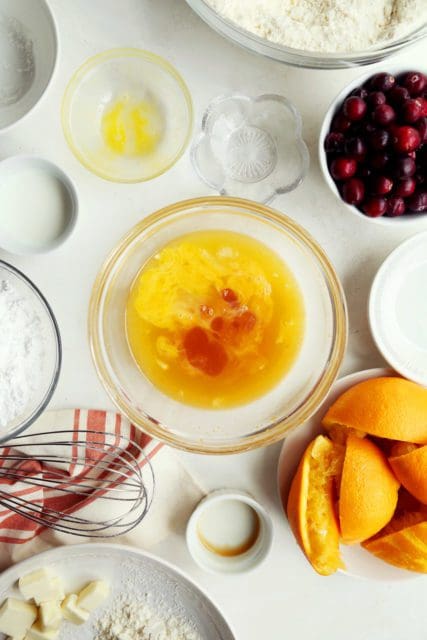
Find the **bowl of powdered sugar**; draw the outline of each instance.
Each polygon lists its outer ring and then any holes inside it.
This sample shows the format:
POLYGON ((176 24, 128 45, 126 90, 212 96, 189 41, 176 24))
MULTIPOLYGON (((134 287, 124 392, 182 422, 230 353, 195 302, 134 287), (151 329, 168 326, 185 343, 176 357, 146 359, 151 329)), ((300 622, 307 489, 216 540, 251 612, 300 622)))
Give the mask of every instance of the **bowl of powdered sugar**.
POLYGON ((52 396, 58 380, 61 362, 61 342, 58 327, 53 313, 44 297, 31 281, 14 267, 0 260, 0 443, 3 443, 26 429, 44 410, 52 396))
POLYGON ((274 59, 297 66, 317 68, 340 68, 377 62, 427 35, 427 0, 304 0, 258 0, 251 2, 247 0, 187 0, 188 4, 214 29, 237 44, 274 59))

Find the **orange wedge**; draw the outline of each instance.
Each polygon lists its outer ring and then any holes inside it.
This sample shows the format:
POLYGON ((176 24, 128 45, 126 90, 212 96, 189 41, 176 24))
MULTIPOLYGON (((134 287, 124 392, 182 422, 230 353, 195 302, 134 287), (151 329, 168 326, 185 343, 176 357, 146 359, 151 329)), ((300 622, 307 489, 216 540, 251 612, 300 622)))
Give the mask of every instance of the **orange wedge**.
POLYGON ((381 377, 364 381, 352 387, 342 394, 334 404, 330 407, 322 421, 323 426, 328 430, 341 426, 382 438, 422 444, 427 444, 427 389, 405 379, 396 377, 381 377))
POLYGON ((347 440, 339 494, 339 516, 341 535, 344 542, 351 543, 360 542, 369 538, 379 531, 391 520, 397 505, 399 484, 392 472, 385 456, 379 448, 367 438, 361 438, 350 435, 347 440))
MULTIPOLYGON (((401 484, 414 496, 422 503, 427 505, 427 445, 415 448, 414 449, 400 455, 394 455, 388 459, 395 475, 401 484)), ((392 454, 396 451, 398 447, 393 447, 392 454)))
POLYGON ((384 561, 397 567, 416 572, 427 573, 427 512, 422 511, 407 513, 397 516, 379 533, 369 540, 363 543, 363 547, 368 551, 384 561))
POLYGON ((340 465, 340 448, 324 436, 318 436, 308 446, 302 457, 290 488, 287 505, 287 512, 289 523, 298 543, 315 570, 322 575, 330 575, 343 565, 339 551, 339 530, 334 506, 335 496, 334 476, 338 473, 340 465))

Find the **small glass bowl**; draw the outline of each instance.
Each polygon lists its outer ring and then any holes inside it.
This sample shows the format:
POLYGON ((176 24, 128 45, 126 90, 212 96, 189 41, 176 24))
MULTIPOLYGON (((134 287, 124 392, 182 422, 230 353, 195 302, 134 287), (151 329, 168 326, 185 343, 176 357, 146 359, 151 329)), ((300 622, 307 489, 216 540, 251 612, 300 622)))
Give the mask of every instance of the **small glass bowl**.
POLYGON ((284 437, 286 433, 306 420, 323 400, 338 373, 345 351, 347 335, 347 315, 344 295, 336 273, 320 246, 297 224, 280 213, 254 202, 217 196, 184 201, 167 207, 144 219, 127 234, 107 259, 94 283, 89 310, 89 332, 92 355, 100 379, 111 399, 131 422, 153 436, 175 447, 194 452, 216 454, 239 452, 270 444, 284 437), (243 233, 264 243, 284 260, 293 273, 301 289, 305 306, 306 328, 302 347, 292 368, 272 390, 254 401, 231 409, 221 410, 196 408, 171 399, 155 387, 139 370, 130 351, 126 337, 125 312, 130 288, 142 266, 167 243, 189 232, 204 230, 223 230, 243 233))
POLYGON ((0 260, 0 281, 5 280, 11 283, 15 290, 24 298, 31 299, 40 318, 45 347, 43 370, 39 380, 38 390, 23 414, 18 416, 9 424, 0 430, 0 444, 4 443, 26 430, 45 410, 56 388, 60 373, 62 358, 62 349, 59 329, 53 312, 45 298, 35 285, 21 272, 10 264, 0 260))
POLYGON ((322 53, 287 47, 258 36, 242 28, 237 24, 223 17, 204 0, 186 0, 190 7, 213 29, 230 41, 260 55, 297 67, 320 69, 328 69, 351 68, 362 65, 374 64, 404 49, 427 36, 427 23, 400 38, 389 42, 384 42, 367 50, 348 53, 322 53))
POLYGON ((146 181, 161 175, 174 165, 183 154, 190 140, 193 121, 193 112, 191 96, 185 82, 175 68, 163 58, 144 50, 126 48, 106 51, 89 59, 77 70, 67 86, 62 103, 62 126, 67 143, 78 160, 88 169, 100 177, 114 182, 131 183, 146 181), (102 125, 103 116, 115 101, 123 97, 136 101, 151 100, 156 103, 163 121, 162 134, 156 148, 146 155, 117 153, 108 148, 103 138, 102 125))
POLYGON ((290 192, 300 184, 308 171, 309 163, 309 154, 302 136, 302 125, 300 115, 292 104, 282 96, 269 94, 253 98, 242 95, 221 96, 211 102, 202 118, 202 130, 192 147, 191 156, 194 168, 201 179, 222 195, 248 198, 265 204, 271 202, 276 195, 290 192))

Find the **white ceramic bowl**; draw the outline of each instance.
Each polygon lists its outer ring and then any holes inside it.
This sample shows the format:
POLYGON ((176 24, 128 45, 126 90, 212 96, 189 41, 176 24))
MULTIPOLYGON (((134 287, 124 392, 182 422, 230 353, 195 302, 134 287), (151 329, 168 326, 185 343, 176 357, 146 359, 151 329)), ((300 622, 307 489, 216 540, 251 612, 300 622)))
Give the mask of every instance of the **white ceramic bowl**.
POLYGON ((267 556, 271 548, 273 536, 273 527, 271 519, 266 510, 248 494, 241 491, 227 490, 217 490, 205 497, 195 509, 188 522, 186 533, 187 546, 194 561, 202 568, 211 573, 234 574, 246 572, 258 566, 267 556), (254 543, 246 552, 233 556, 222 556, 209 550, 203 544, 198 533, 198 524, 202 514, 214 505, 226 501, 240 502, 252 508, 259 520, 259 533, 254 543))
MULTIPOLYGON (((398 65, 384 65, 384 68, 373 70, 360 76, 344 87, 331 103, 325 115, 320 132, 318 143, 318 152, 320 165, 325 181, 344 207, 353 214, 375 224, 391 226, 403 225, 407 225, 414 222, 419 222, 422 218, 424 214, 406 214, 402 216, 392 217, 388 217, 382 216, 375 218, 365 215, 354 206, 348 204, 343 200, 335 183, 329 171, 326 158, 326 153, 324 149, 324 140, 329 131, 332 120, 338 110, 347 96, 356 88, 362 85, 372 76, 383 71, 394 75, 398 75, 411 70, 417 70, 427 74, 427 68, 423 62, 416 61, 411 69, 406 66, 398 65)), ((427 214, 425 216, 427 220, 427 214)))
POLYGON ((32 111, 46 91, 51 81, 56 66, 58 50, 58 36, 54 19, 46 0, 0 0, 0 131, 7 130, 32 111))
POLYGON ((58 247, 69 237, 75 228, 78 212, 78 201, 77 192, 73 182, 60 167, 44 158, 28 155, 16 155, 0 162, 0 209, 7 203, 6 217, 0 220, 0 247, 10 253, 19 255, 45 253, 58 247), (22 189, 18 193, 15 185, 22 185, 22 189), (50 195, 47 189, 51 189, 50 195))

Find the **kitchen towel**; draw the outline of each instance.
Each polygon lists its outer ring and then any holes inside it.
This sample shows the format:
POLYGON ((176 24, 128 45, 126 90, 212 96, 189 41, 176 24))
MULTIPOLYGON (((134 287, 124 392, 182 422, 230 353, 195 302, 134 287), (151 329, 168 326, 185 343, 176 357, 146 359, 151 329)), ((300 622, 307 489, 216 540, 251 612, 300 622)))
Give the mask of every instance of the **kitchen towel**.
MULTIPOLYGON (((73 409, 75 410, 46 411, 25 433, 25 442, 31 442, 31 433, 48 432, 55 440, 55 431, 68 430, 73 432, 73 441, 89 437, 86 432, 113 433, 136 442, 144 451, 138 459, 141 469, 150 460, 155 478, 154 498, 148 513, 134 529, 123 535, 107 540, 146 549, 151 547, 174 532, 182 532, 189 516, 204 494, 198 483, 183 466, 176 454, 171 449, 138 430, 123 416, 114 412, 95 410, 73 409)), ((0 494, 0 571, 18 561, 55 546, 85 542, 99 542, 101 538, 83 538, 43 527, 3 507, 0 494)), ((100 516, 100 511, 108 503, 100 500, 90 500, 90 496, 73 495, 26 484, 19 480, 0 479, 0 491, 15 496, 21 496, 48 509, 70 510, 75 515, 88 518, 100 516)), ((31 447, 22 449, 28 457, 24 462, 11 460, 7 457, 13 455, 13 448, 5 446, 0 451, 1 456, 0 465, 1 469, 26 468, 31 475, 47 472, 38 463, 31 461, 31 447)), ((72 465, 49 463, 64 474, 73 475, 72 465)), ((43 453, 43 444, 36 448, 38 454, 43 453)))

